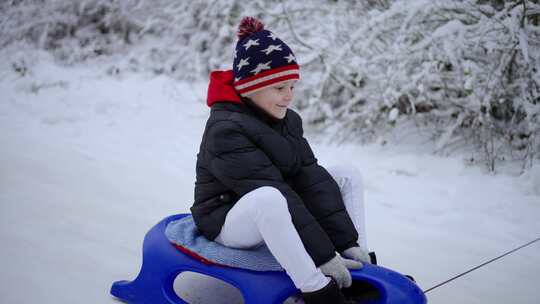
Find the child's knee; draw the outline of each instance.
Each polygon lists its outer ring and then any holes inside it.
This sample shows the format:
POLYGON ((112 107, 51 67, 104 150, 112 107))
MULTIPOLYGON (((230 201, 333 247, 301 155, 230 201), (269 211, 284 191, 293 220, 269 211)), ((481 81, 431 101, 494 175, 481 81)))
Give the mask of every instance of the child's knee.
POLYGON ((258 214, 267 217, 271 216, 275 216, 279 218, 285 216, 290 216, 288 209, 287 201, 285 197, 277 188, 269 186, 264 186, 257 189, 256 202, 254 205, 254 212, 258 214))

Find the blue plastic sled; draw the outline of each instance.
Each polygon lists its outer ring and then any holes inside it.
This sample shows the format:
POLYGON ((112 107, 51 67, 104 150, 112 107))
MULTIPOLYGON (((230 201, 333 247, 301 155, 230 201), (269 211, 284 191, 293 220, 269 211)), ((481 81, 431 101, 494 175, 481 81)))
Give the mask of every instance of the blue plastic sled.
MULTIPOLYGON (((145 236, 143 247, 143 261, 141 271, 134 281, 118 281, 113 284, 110 291, 112 295, 127 303, 134 304, 158 304, 187 303, 180 298, 173 289, 173 283, 175 279, 181 272, 188 271, 204 274, 227 282, 239 289, 246 304, 282 304, 288 297, 300 293, 291 280, 284 271, 253 271, 206 263, 182 252, 169 242, 165 235, 165 230, 169 222, 185 217, 190 214, 180 214, 167 217, 154 226, 145 236)), ((366 297, 360 296, 357 303, 384 304, 422 304, 427 303, 426 297, 414 282, 401 274, 380 266, 366 264, 361 270, 351 270, 355 290, 365 290, 366 297)))

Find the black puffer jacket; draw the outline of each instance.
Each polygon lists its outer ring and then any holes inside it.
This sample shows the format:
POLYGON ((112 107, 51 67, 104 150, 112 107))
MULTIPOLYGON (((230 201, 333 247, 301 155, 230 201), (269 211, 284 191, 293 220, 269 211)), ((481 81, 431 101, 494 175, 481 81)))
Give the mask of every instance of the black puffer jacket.
POLYGON ((283 120, 275 120, 248 100, 239 98, 230 84, 232 79, 230 71, 212 72, 209 89, 208 104, 211 108, 211 113, 207 122, 197 158, 195 192, 195 202, 191 209, 195 222, 205 237, 212 240, 219 234, 228 212, 239 198, 251 191, 263 186, 271 186, 277 188, 285 197, 295 226, 307 251, 318 267, 335 256, 335 250, 340 252, 353 246, 357 246, 358 235, 345 208, 338 185, 328 172, 318 164, 308 143, 303 136, 302 122, 300 116, 289 108, 283 120))

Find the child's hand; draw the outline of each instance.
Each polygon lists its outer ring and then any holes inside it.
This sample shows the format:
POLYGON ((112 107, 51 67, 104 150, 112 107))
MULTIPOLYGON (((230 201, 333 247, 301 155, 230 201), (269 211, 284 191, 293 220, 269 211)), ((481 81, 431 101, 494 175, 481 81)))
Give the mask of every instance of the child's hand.
POLYGON ((341 253, 342 256, 357 261, 371 264, 371 260, 368 252, 360 247, 356 246, 358 247, 352 247, 346 250, 341 253))
MULTIPOLYGON (((336 282, 340 288, 346 288, 351 286, 352 282, 352 278, 350 273, 347 268, 345 260, 338 255, 337 254, 334 258, 319 267, 324 275, 333 277, 336 282)), ((350 260, 346 260, 349 261, 353 262, 350 260)))
POLYGON ((342 257, 340 257, 342 264, 348 269, 359 269, 363 267, 363 263, 360 261, 355 260, 342 257))

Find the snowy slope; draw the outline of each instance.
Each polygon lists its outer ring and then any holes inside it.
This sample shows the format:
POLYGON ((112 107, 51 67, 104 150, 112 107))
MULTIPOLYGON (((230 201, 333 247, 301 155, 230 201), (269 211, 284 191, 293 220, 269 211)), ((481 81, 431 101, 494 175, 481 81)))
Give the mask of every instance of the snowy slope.
MULTIPOLYGON (((180 83, 166 77, 137 74, 105 75, 97 63, 87 67, 67 68, 58 67, 45 57, 34 65, 27 76, 21 78, 3 63, 0 78, 0 230, 0 303, 116 303, 108 292, 112 282, 121 279, 132 279, 139 271, 141 243, 145 232, 161 218, 174 213, 187 212, 192 202, 196 153, 209 109, 205 106, 206 83, 180 83)), ((540 168, 537 164, 527 175, 487 175, 479 168, 466 166, 460 158, 432 156, 429 152, 400 146, 334 146, 322 144, 323 139, 308 135, 321 165, 343 164, 345 160, 363 171, 366 188, 368 242, 376 252, 382 265, 415 276, 420 286, 425 289, 480 263, 540 236, 540 168)), ((540 284, 540 243, 537 243, 427 294, 431 303, 539 303, 537 289, 540 284)), ((238 296, 200 278, 189 278, 181 284, 195 302, 232 303, 238 296)))

